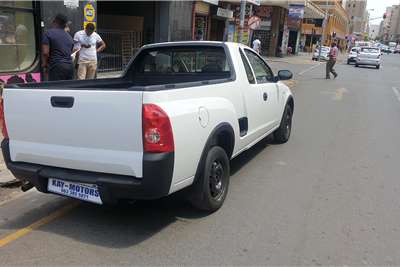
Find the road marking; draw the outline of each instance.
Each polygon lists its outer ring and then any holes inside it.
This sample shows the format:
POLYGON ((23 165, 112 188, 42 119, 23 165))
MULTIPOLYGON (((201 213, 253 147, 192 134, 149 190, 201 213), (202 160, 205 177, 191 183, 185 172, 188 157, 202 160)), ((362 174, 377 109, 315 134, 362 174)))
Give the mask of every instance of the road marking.
POLYGON ((0 248, 1 248, 14 241, 28 234, 34 230, 59 218, 65 215, 73 209, 78 206, 80 202, 76 201, 73 202, 50 214, 35 222, 30 225, 4 237, 0 240, 0 248))
POLYGON ((399 90, 395 87, 392 87, 392 89, 398 100, 399 102, 400 100, 400 94, 399 90))
POLYGON ((346 93, 348 93, 348 90, 345 88, 340 88, 336 89, 336 90, 333 100, 340 101, 343 99, 343 95, 346 93))
POLYGON ((297 74, 301 76, 302 75, 307 72, 312 70, 317 67, 321 65, 321 62, 317 62, 319 63, 306 69, 299 73, 297 74))

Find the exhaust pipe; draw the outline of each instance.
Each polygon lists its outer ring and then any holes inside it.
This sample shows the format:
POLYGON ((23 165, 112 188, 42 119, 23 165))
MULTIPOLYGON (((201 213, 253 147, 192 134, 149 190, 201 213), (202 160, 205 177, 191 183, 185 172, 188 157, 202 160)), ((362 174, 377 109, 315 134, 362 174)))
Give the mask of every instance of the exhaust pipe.
POLYGON ((25 192, 33 188, 34 186, 33 184, 27 181, 24 181, 21 186, 21 190, 24 192, 25 192))

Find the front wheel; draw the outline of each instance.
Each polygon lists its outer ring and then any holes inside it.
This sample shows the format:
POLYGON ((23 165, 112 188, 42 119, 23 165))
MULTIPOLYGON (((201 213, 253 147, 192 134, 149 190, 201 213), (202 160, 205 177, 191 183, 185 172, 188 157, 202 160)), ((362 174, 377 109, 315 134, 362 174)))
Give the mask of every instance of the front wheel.
POLYGON ((228 157, 224 149, 218 146, 213 146, 208 152, 204 162, 202 164, 199 175, 196 178, 195 184, 193 184, 193 191, 190 192, 189 199, 194 207, 209 212, 213 212, 217 210, 222 206, 227 194, 229 186, 230 170, 230 165, 228 157))
POLYGON ((279 128, 274 132, 274 138, 277 143, 285 143, 289 140, 291 132, 292 121, 292 117, 293 113, 291 106, 287 104, 284 111, 279 128))
POLYGON ((359 65, 357 64, 355 64, 355 67, 359 67, 359 65))

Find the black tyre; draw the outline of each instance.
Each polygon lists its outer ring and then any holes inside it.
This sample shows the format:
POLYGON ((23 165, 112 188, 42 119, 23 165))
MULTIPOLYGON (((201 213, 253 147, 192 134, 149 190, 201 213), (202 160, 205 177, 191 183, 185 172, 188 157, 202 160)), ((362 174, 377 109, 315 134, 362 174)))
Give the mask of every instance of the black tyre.
POLYGON ((209 212, 213 212, 219 209, 223 204, 228 192, 230 173, 230 165, 228 157, 224 149, 218 146, 210 148, 204 161, 200 167, 200 171, 193 187, 193 191, 188 192, 190 201, 195 208, 209 212))
POLYGON ((359 67, 359 65, 357 64, 355 64, 355 67, 359 67))
POLYGON ((289 140, 291 132, 292 122, 292 118, 293 112, 291 106, 287 104, 284 111, 279 128, 274 132, 274 139, 276 143, 281 143, 279 144, 285 143, 289 140))
POLYGON ((350 63, 350 61, 348 59, 347 62, 348 66, 350 63))
POLYGON ((379 69, 380 67, 380 65, 378 65, 377 64, 376 69, 379 69))

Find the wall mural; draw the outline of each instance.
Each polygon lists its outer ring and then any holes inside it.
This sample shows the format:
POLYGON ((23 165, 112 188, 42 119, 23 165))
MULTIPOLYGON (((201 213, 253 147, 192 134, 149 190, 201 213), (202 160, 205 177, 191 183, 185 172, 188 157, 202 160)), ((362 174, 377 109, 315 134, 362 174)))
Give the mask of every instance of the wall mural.
POLYGON ((25 73, 27 74, 23 74, 5 75, 0 75, 0 83, 4 84, 8 84, 27 83, 33 83, 40 82, 41 80, 41 78, 40 73, 25 73))

